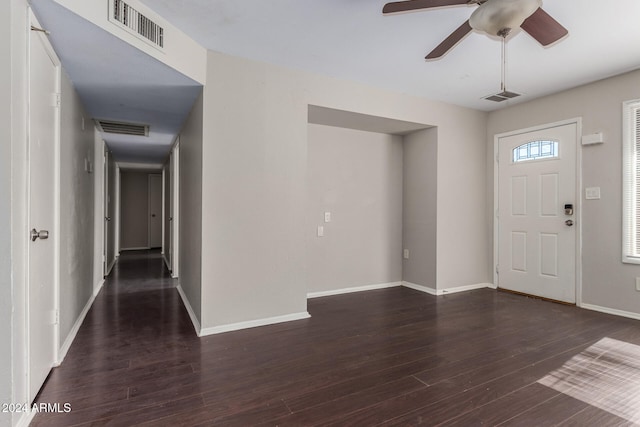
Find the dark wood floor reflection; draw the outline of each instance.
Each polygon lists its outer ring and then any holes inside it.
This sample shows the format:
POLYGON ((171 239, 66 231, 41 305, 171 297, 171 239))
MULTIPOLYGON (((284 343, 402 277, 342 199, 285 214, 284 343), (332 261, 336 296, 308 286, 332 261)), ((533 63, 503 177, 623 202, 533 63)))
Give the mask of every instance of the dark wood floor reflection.
POLYGON ((198 338, 174 286, 157 254, 123 255, 83 324, 63 364, 53 371, 38 401, 70 403, 73 411, 65 414, 38 414, 31 425, 153 425, 168 426, 339 425, 366 426, 382 424, 401 425, 521 425, 606 426, 631 425, 628 421, 537 383, 541 378, 604 337, 640 345, 640 322, 490 290, 480 290, 437 298, 402 287, 309 300, 310 319, 198 338))

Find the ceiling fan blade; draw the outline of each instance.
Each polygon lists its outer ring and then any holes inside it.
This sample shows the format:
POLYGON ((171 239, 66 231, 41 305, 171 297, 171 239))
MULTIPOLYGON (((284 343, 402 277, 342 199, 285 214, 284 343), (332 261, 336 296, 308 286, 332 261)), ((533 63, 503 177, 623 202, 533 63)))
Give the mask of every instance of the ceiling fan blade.
POLYGON ((426 56, 427 60, 440 58, 452 48, 468 34, 472 31, 471 27, 468 20, 452 33, 440 44, 432 51, 426 56))
POLYGON ((538 8, 536 12, 525 20, 521 26, 521 28, 529 34, 543 46, 547 46, 562 38, 568 34, 568 30, 559 23, 541 8, 538 8))
POLYGON ((469 0, 410 0, 406 1, 399 1, 386 4, 383 8, 383 14, 391 13, 408 11, 421 9, 434 8, 438 7, 460 5, 469 3, 469 0))

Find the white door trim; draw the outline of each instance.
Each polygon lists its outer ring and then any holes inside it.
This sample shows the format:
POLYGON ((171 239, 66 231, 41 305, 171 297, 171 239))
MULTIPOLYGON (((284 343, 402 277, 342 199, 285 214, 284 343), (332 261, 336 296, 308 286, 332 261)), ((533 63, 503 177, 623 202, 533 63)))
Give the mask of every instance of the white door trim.
POLYGON ((180 153, 180 136, 178 136, 176 144, 174 146, 171 158, 173 163, 173 177, 172 175, 171 180, 173 199, 173 204, 172 208, 173 214, 172 235, 172 246, 171 253, 172 259, 171 263, 172 267, 172 277, 175 278, 179 277, 179 255, 180 247, 179 243, 180 209, 180 176, 179 167, 180 163, 179 159, 180 153))
POLYGON ((94 271, 93 275, 94 279, 93 290, 94 297, 99 292, 104 282, 105 261, 104 254, 104 203, 105 199, 104 192, 104 150, 105 144, 98 130, 94 127, 94 203, 94 271))
POLYGON ((165 228, 166 222, 165 223, 166 214, 165 210, 166 204, 165 205, 166 189, 165 181, 166 177, 166 165, 161 172, 161 178, 162 182, 161 189, 161 206, 162 204, 161 213, 161 225, 162 223, 161 230, 161 253, 163 257, 168 269, 170 270, 170 265, 168 265, 165 254, 166 249, 165 246, 165 236, 166 232, 165 228))
POLYGON ((115 173, 114 196, 115 200, 114 217, 114 260, 118 259, 120 255, 120 238, 121 216, 121 171, 119 166, 117 162, 115 164, 115 173))
MULTIPOLYGON (((55 85, 55 90, 58 95, 58 105, 55 109, 54 154, 54 180, 53 184, 54 198, 53 227, 52 234, 56 240, 53 246, 53 293, 54 297, 53 308, 57 320, 53 326, 53 367, 59 362, 60 344, 59 318, 60 308, 60 282, 59 278, 60 270, 60 139, 60 123, 61 115, 60 111, 61 89, 61 63, 47 37, 43 37, 42 33, 38 33, 47 54, 51 60, 56 70, 55 85)), ((30 276, 29 272, 30 258, 30 246, 27 246, 27 261, 25 265, 27 282, 25 303, 26 301, 25 320, 27 337, 25 341, 26 351, 26 383, 30 394, 31 381, 30 362, 31 358, 30 339, 31 330, 30 321, 30 276)), ((30 62, 31 56, 31 37, 34 30, 30 30, 32 25, 37 28, 42 28, 29 6, 28 16, 29 21, 26 27, 27 35, 27 57, 30 62)), ((30 200, 31 188, 31 164, 28 158, 26 167, 27 187, 27 218, 30 218, 31 206, 30 200)), ((27 148, 31 142, 31 108, 28 104, 27 123, 27 148)), ((27 82, 31 82, 31 67, 29 63, 27 67, 28 78, 27 82)), ((31 85, 27 84, 27 100, 30 100, 31 92, 31 85)), ((24 237, 28 237, 28 230, 25 230, 24 237)), ((29 228, 33 224, 27 224, 29 228)))
POLYGON ((494 174, 494 181, 493 192, 494 196, 493 219, 493 229, 494 233, 493 240, 493 280, 495 285, 499 288, 499 279, 497 269, 499 258, 499 219, 498 215, 499 209, 499 140, 502 138, 570 124, 576 124, 576 178, 575 201, 577 210, 576 215, 577 222, 576 233, 575 258, 576 300, 576 306, 582 306, 582 215, 583 200, 581 192, 582 184, 582 146, 579 138, 582 134, 582 117, 574 118, 551 123, 534 126, 528 128, 515 130, 494 135, 494 154, 493 158, 494 174))

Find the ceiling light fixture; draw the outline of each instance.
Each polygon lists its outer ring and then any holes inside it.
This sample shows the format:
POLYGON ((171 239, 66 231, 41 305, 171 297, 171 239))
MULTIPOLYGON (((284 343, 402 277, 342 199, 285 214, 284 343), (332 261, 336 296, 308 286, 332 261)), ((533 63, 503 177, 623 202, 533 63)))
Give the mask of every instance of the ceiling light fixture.
POLYGON ((485 3, 474 11, 469 20, 469 24, 473 29, 484 32, 490 35, 505 37, 510 33, 512 29, 521 27, 524 21, 536 12, 542 5, 542 0, 490 0, 485 3))

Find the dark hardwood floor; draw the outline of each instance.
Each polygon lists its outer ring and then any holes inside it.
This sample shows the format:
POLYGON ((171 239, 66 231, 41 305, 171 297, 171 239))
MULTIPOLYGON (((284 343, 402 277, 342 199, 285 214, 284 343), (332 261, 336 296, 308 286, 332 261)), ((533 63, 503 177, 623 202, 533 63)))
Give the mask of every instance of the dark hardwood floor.
POLYGON ((71 403, 71 413, 38 413, 32 426, 112 425, 127 426, 135 424, 173 426, 333 425, 337 426, 414 425, 626 426, 634 423, 536 382, 605 337, 640 345, 640 322, 487 289, 436 297, 402 287, 309 300, 310 319, 198 338, 174 286, 157 253, 124 254, 97 298, 62 365, 53 370, 37 401, 71 403))

